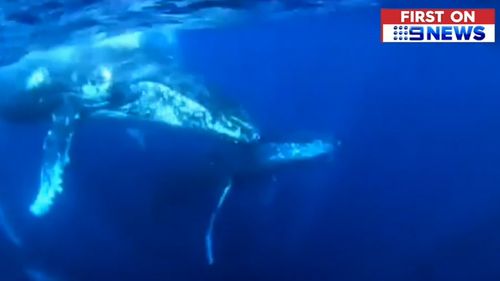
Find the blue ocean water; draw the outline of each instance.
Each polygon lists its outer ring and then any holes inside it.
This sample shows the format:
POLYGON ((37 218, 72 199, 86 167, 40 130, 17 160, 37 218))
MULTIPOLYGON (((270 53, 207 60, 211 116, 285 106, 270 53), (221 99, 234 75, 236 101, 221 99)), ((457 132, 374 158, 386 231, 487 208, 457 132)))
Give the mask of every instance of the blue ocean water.
MULTIPOLYGON (((204 172, 196 167, 199 160, 218 156, 211 150, 212 138, 142 124, 106 121, 81 124, 75 134, 70 163, 65 176, 65 189, 48 217, 34 218, 27 209, 37 191, 42 154, 41 145, 48 125, 43 122, 24 124, 1 123, 0 146, 0 219, 7 218, 22 246, 16 246, 5 232, 0 241, 0 281, 37 280, 35 275, 53 276, 54 280, 362 280, 500 280, 500 110, 500 50, 496 44, 454 44, 390 45, 380 43, 380 6, 343 9, 328 15, 306 15, 278 21, 254 21, 239 25, 185 31, 179 34, 177 55, 186 69, 203 78, 204 83, 245 108, 267 139, 324 137, 339 140, 341 144, 331 159, 248 182, 233 190, 225 203, 216 223, 214 245, 216 260, 212 267, 206 264, 204 233, 219 194, 205 183, 204 172), (193 167, 189 184, 180 179, 177 167, 193 167), (130 128, 139 131, 145 145, 137 145, 137 137, 130 137, 130 128)), ((473 6, 477 3, 449 3, 445 6, 473 6)), ((496 3, 485 1, 477 5, 492 7, 496 3)), ((388 2, 384 6, 395 7, 403 4, 388 2)))

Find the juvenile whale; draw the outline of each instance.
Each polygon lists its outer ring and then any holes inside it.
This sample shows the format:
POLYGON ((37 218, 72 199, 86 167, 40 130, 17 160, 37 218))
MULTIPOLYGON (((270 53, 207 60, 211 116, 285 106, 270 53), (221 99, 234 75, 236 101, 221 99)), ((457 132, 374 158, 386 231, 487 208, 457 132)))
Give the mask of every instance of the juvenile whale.
MULTIPOLYGON (((214 193, 218 194, 215 205, 209 217, 205 232, 205 250, 207 263, 212 265, 215 261, 213 242, 214 230, 219 215, 232 190, 248 188, 254 189, 274 182, 281 172, 295 172, 304 173, 308 168, 320 166, 325 160, 329 160, 340 144, 324 139, 312 139, 304 141, 286 141, 282 142, 260 141, 252 143, 246 143, 232 144, 225 142, 207 155, 198 155, 194 157, 185 164, 177 163, 175 168, 165 171, 163 183, 153 195, 152 211, 151 215, 155 220, 164 221, 161 217, 169 216, 171 206, 187 205, 193 201, 197 205, 201 203, 199 199, 192 199, 200 196, 207 197, 214 193)), ((260 190, 265 194, 272 194, 272 189, 267 188, 260 190)), ((203 220, 204 215, 200 213, 200 219, 203 220)), ((199 219, 190 219, 196 221, 199 219)))
POLYGON ((41 171, 39 192, 29 210, 36 216, 42 216, 49 211, 57 194, 63 192, 63 176, 65 168, 69 162, 69 152, 74 132, 78 122, 92 118, 114 118, 162 123, 168 126, 204 131, 238 142, 248 143, 258 140, 260 136, 258 131, 245 117, 236 115, 233 111, 227 112, 210 102, 211 98, 203 86, 180 82, 175 77, 178 73, 169 58, 164 56, 157 41, 162 39, 162 35, 136 32, 83 45, 71 45, 30 53, 14 63, 0 68, 0 85, 3 90, 0 96, 0 118, 13 122, 24 122, 36 120, 51 119, 51 125, 43 144, 43 162, 41 171))
MULTIPOLYGON (((295 166, 301 168, 306 164, 331 156, 339 143, 334 143, 326 140, 318 139, 299 142, 267 142, 250 144, 248 145, 242 144, 239 149, 240 153, 236 153, 237 161, 240 165, 230 164, 234 169, 225 169, 230 172, 227 177, 227 184, 222 191, 216 206, 210 217, 208 227, 205 236, 206 256, 208 264, 212 265, 215 261, 213 250, 213 231, 217 217, 230 191, 233 187, 247 183, 253 183, 257 180, 268 177, 273 178, 274 174, 282 170, 290 169, 295 166)), ((234 161, 229 162, 234 164, 234 161)))

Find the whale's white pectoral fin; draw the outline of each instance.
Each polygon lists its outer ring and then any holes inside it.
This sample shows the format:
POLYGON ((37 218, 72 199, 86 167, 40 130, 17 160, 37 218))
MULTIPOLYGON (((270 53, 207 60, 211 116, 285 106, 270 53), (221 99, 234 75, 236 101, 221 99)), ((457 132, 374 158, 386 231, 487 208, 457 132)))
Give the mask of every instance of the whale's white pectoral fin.
POLYGON ((218 214, 230 191, 232 187, 232 183, 231 179, 225 188, 224 188, 222 193, 220 197, 219 198, 218 203, 215 210, 212 212, 207 230, 205 238, 206 254, 209 265, 211 265, 214 263, 213 248, 213 231, 216 219, 218 214))
POLYGON ((75 121, 79 119, 79 115, 68 105, 66 104, 57 112, 52 115, 52 125, 45 138, 43 146, 43 155, 39 190, 35 200, 30 207, 31 213, 36 216, 41 216, 47 213, 50 209, 53 203, 55 197, 63 191, 63 178, 65 168, 69 162, 69 150, 71 145, 73 134, 75 121))

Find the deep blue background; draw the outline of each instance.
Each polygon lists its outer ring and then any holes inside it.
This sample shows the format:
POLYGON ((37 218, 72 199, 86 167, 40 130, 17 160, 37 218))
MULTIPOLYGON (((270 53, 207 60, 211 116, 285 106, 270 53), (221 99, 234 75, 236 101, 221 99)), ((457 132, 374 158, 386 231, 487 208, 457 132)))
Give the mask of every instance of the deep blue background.
POLYGON ((211 268, 205 265, 203 246, 204 229, 217 196, 217 191, 202 187, 176 192, 172 200, 157 191, 171 187, 172 179, 166 176, 175 164, 210 156, 209 140, 151 126, 144 127, 147 149, 143 152, 126 134, 126 128, 140 125, 111 122, 90 122, 83 124, 75 138, 71 164, 66 177, 66 190, 49 216, 38 221, 30 217, 26 210, 36 191, 45 124, 18 126, 2 123, 0 171, 1 203, 24 238, 24 250, 20 254, 4 240, 1 244, 1 280, 21 280, 15 274, 27 260, 32 267, 70 278, 64 280, 448 280, 500 280, 500 53, 498 45, 382 45, 380 41, 378 9, 339 12, 330 17, 314 17, 186 33, 179 36, 180 55, 186 69, 203 77, 208 85, 239 102, 250 114, 268 137, 334 136, 343 143, 332 162, 301 171, 279 174, 276 182, 261 182, 254 187, 235 190, 225 205, 216 227, 216 265, 211 268), (269 203, 262 199, 267 190, 274 191, 274 200, 269 203))

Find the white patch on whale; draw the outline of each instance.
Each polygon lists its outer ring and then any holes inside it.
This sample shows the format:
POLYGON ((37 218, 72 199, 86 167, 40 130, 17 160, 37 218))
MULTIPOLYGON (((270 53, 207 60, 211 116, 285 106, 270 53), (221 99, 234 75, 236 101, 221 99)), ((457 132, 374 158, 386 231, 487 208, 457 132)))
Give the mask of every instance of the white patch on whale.
POLYGON ((41 85, 45 83, 50 83, 50 75, 48 70, 44 67, 40 67, 35 70, 28 78, 26 82, 26 90, 32 90, 39 87, 41 85))

